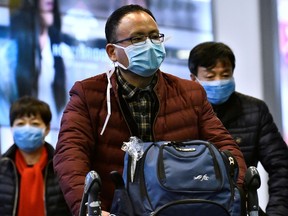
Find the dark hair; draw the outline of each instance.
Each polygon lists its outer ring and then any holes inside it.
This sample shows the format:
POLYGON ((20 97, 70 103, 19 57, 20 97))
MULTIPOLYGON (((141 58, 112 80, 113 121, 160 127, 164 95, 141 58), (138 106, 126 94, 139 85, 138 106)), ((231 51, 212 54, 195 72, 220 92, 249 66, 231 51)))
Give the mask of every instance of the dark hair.
POLYGON ((233 52, 230 47, 229 47, 223 43, 219 42, 204 42, 195 46, 190 52, 189 58, 188 61, 188 65, 190 72, 196 76, 198 72, 197 71, 199 66, 201 66, 207 68, 212 68, 217 64, 217 60, 225 64, 229 61, 231 63, 233 71, 234 71, 235 65, 235 57, 233 52))
POLYGON ((25 96, 20 98, 13 103, 10 108, 10 126, 12 126, 15 120, 15 119, 20 118, 26 116, 30 117, 31 116, 35 116, 39 114, 45 124, 45 125, 49 125, 51 120, 52 116, 50 108, 48 104, 42 101, 30 96, 25 96))
POLYGON ((137 12, 144 12, 148 14, 156 21, 156 20, 151 11, 150 10, 139 5, 131 4, 130 5, 126 5, 121 7, 117 9, 108 17, 105 27, 105 31, 106 39, 107 43, 112 43, 118 40, 117 39, 116 31, 120 21, 124 16, 130 13, 137 12))

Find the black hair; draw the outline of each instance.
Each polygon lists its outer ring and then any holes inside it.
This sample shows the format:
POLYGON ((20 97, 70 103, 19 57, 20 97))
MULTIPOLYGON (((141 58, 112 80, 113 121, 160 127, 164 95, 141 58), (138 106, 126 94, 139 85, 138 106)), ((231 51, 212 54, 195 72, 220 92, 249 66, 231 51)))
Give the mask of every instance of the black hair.
POLYGON ((151 11, 150 10, 139 5, 133 4, 129 4, 131 5, 125 5, 117 9, 108 17, 105 27, 105 34, 107 43, 112 43, 118 40, 117 39, 116 31, 119 24, 119 23, 124 16, 130 13, 137 12, 144 12, 148 14, 156 21, 156 20, 151 11))
POLYGON ((233 52, 230 47, 229 48, 226 44, 219 42, 204 42, 195 46, 190 52, 189 58, 188 61, 188 65, 190 72, 196 76, 197 76, 198 71, 197 71, 199 66, 207 68, 214 68, 218 61, 219 61, 225 64, 230 61, 232 68, 233 72, 234 71, 235 65, 235 57, 233 52))
POLYGON ((17 100, 11 105, 10 110, 10 126, 13 126, 15 119, 20 118, 26 116, 30 117, 31 116, 36 116, 39 114, 46 126, 50 124, 52 118, 52 114, 49 105, 43 101, 42 101, 30 96, 23 96, 17 100))

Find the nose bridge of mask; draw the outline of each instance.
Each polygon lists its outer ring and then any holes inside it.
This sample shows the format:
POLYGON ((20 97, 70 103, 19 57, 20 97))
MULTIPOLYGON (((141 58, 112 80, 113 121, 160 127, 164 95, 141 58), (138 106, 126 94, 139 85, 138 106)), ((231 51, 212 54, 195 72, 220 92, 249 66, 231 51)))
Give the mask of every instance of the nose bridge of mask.
POLYGON ((146 46, 147 46, 147 44, 151 46, 151 44, 153 44, 149 38, 147 36, 147 39, 146 39, 144 44, 138 45, 130 44, 129 46, 125 47, 121 46, 117 44, 113 44, 115 47, 123 49, 125 51, 127 50, 128 51, 132 49, 132 50, 138 47, 142 47, 142 48, 146 46))
POLYGON ((196 79, 200 84, 210 86, 220 87, 224 86, 230 82, 234 80, 234 78, 233 77, 228 79, 222 80, 205 81, 203 81, 199 80, 196 76, 196 79))
POLYGON ((22 126, 17 125, 12 128, 13 131, 18 130, 21 128, 23 130, 29 130, 30 126, 31 127, 29 123, 25 123, 27 124, 21 125, 22 126))
POLYGON ((23 128, 24 126, 26 130, 29 131, 33 132, 40 131, 41 131, 41 132, 43 136, 45 132, 45 128, 40 127, 31 125, 31 124, 28 123, 23 126, 23 128))

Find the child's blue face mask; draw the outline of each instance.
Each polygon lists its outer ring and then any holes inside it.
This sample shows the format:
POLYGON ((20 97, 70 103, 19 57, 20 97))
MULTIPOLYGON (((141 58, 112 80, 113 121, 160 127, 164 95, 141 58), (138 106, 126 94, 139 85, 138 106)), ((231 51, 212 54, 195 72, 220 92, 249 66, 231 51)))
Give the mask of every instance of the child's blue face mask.
POLYGON ((45 129, 39 127, 35 127, 28 125, 24 125, 26 126, 17 126, 13 128, 13 138, 15 143, 18 147, 20 149, 25 152, 32 152, 40 147, 44 142, 44 133, 45 129))
POLYGON ((225 80, 205 81, 201 81, 197 79, 200 84, 202 85, 205 90, 207 94, 208 101, 212 104, 219 105, 217 104, 221 104, 227 101, 231 95, 235 90, 235 82, 233 76, 232 78, 225 80))

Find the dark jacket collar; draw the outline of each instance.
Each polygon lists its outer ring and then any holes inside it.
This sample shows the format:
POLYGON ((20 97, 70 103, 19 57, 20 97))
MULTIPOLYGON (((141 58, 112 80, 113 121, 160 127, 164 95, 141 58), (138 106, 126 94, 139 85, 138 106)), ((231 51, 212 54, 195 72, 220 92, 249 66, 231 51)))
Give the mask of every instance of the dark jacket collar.
POLYGON ((217 115, 217 117, 221 120, 224 125, 229 123, 239 116, 241 115, 241 109, 242 111, 241 104, 241 103, 237 95, 239 94, 236 92, 234 92, 225 103, 218 105, 212 105, 213 107, 213 109, 217 115))

